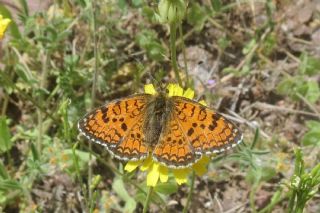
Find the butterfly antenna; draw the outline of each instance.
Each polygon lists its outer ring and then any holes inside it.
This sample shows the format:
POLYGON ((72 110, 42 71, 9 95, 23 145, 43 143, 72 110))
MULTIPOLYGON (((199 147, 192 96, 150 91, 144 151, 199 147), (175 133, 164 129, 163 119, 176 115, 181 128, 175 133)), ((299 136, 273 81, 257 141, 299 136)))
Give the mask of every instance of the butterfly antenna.
POLYGON ((149 79, 150 79, 152 84, 154 84, 156 88, 161 88, 161 82, 159 82, 153 74, 149 71, 148 73, 149 77, 149 79))

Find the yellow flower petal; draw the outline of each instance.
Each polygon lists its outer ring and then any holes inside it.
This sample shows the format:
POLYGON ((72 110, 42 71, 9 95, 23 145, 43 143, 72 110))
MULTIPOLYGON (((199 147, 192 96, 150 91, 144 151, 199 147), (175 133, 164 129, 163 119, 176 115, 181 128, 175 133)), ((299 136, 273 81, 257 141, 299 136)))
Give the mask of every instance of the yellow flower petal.
POLYGON ((159 169, 160 175, 160 181, 163 183, 168 181, 168 168, 164 166, 160 165, 159 169))
POLYGON ((174 96, 183 96, 183 87, 182 89, 179 85, 175 85, 177 86, 174 88, 174 96))
POLYGON ((142 162, 143 161, 128 161, 128 162, 125 167, 124 170, 130 172, 134 171, 142 162))
POLYGON ((204 100, 200 100, 202 101, 199 101, 199 103, 205 106, 207 106, 207 104, 204 100))
POLYGON ((0 39, 2 39, 5 32, 7 28, 11 21, 11 20, 7 18, 3 19, 3 17, 4 16, 0 15, 0 39))
POLYGON ((174 92, 174 84, 169 84, 167 87, 168 91, 168 95, 169 97, 173 96, 174 92))
POLYGON ((175 169, 174 168, 173 173, 175 177, 175 179, 178 184, 179 185, 180 185, 187 182, 187 178, 189 173, 191 173, 191 169, 190 168, 186 168, 184 169, 175 169))
POLYGON ((159 170, 159 165, 160 167, 159 163, 153 163, 152 169, 149 172, 147 176, 147 186, 152 186, 152 187, 156 186, 157 183, 159 178, 160 173, 159 170))
POLYGON ((169 97, 174 96, 182 96, 183 94, 183 88, 182 88, 177 84, 169 84, 167 88, 169 91, 168 97, 169 95, 169 97))
POLYGON ((194 91, 191 89, 189 88, 184 92, 183 97, 185 97, 189 99, 193 99, 194 95, 194 91))
POLYGON ((146 158, 140 168, 141 171, 146 171, 147 170, 152 166, 153 162, 151 155, 149 155, 147 159, 146 158))
POLYGON ((153 85, 154 84, 148 84, 144 86, 144 90, 146 94, 148 94, 155 95, 157 93, 153 85))
POLYGON ((195 163, 192 167, 197 175, 200 176, 204 175, 207 171, 207 165, 210 161, 210 158, 207 156, 203 156, 199 161, 195 163))

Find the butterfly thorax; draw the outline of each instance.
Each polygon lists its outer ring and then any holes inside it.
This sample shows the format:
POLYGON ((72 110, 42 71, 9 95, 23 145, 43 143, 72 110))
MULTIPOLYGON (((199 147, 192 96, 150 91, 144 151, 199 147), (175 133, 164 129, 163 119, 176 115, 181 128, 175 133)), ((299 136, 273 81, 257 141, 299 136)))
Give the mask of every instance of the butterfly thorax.
POLYGON ((165 131, 164 127, 166 127, 169 119, 171 115, 173 104, 170 100, 170 98, 168 98, 163 94, 160 94, 153 96, 146 108, 146 112, 144 120, 143 130, 145 135, 146 142, 152 150, 157 144, 159 140, 159 138, 162 132, 165 131))

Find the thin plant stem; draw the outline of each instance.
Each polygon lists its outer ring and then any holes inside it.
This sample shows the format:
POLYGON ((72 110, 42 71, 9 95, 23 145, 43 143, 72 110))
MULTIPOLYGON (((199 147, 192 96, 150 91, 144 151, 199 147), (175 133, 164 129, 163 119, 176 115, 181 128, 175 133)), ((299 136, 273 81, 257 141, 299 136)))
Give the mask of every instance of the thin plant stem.
MULTIPOLYGON (((94 0, 92 2, 91 8, 92 14, 92 25, 93 31, 94 51, 94 62, 95 60, 94 67, 94 72, 92 88, 91 93, 91 109, 94 107, 96 87, 98 75, 98 59, 97 36, 96 18, 95 13, 96 15, 96 1, 94 0)), ((92 145, 93 144, 89 143, 89 156, 88 175, 88 196, 89 202, 91 205, 92 194, 92 190, 90 186, 92 179, 92 169, 91 165, 92 157, 92 145)), ((89 211, 93 208, 89 207, 89 211)))
MULTIPOLYGON (((38 117, 38 135, 36 147, 38 152, 41 153, 42 145, 41 147, 42 142, 43 132, 43 113, 38 107, 37 111, 38 117)), ((48 52, 46 49, 45 52, 42 62, 42 70, 39 88, 43 90, 46 86, 46 80, 48 73, 48 67, 47 69, 48 61, 48 52)), ((44 98, 43 95, 44 94, 40 94, 38 98, 38 101, 42 106, 44 98)))
POLYGON ((187 64, 186 51, 185 44, 183 38, 183 34, 182 25, 180 22, 179 27, 179 37, 182 38, 181 46, 182 48, 183 57, 184 65, 184 69, 186 77, 186 86, 189 87, 190 85, 188 73, 188 68, 187 64))
POLYGON ((251 211, 255 213, 257 212, 255 204, 255 194, 259 185, 257 181, 256 183, 253 184, 249 197, 249 201, 251 209, 251 211))
POLYGON ((6 113, 9 101, 9 98, 6 93, 3 94, 5 94, 3 98, 3 102, 1 103, 3 103, 1 113, 1 115, 5 115, 6 113))
MULTIPOLYGON (((80 170, 79 161, 78 157, 76 153, 77 145, 78 147, 79 142, 77 142, 77 143, 73 145, 72 150, 72 157, 74 165, 75 165, 76 177, 78 180, 80 184, 80 189, 81 187, 82 192, 85 192, 85 190, 83 182, 81 176, 80 170)), ((85 209, 85 205, 82 201, 82 200, 81 198, 80 203, 81 207, 84 209, 85 209)))
POLYGON ((149 187, 149 189, 147 195, 146 200, 143 207, 143 213, 146 213, 150 202, 152 193, 153 191, 153 187, 149 187))
MULTIPOLYGON (((38 134, 36 147, 38 152, 41 153, 41 147, 43 132, 43 117, 42 113, 40 109, 37 110, 38 118, 38 134)), ((39 99, 41 99, 40 97, 39 99)))
POLYGON ((286 212, 290 213, 288 212, 293 212, 294 205, 296 192, 295 191, 294 189, 291 193, 291 195, 289 200, 288 209, 287 207, 288 211, 286 212))
POLYGON ((194 189, 195 177, 196 176, 194 170, 192 173, 190 188, 189 193, 187 198, 187 202, 183 210, 183 213, 187 213, 191 202, 194 189))
MULTIPOLYGON (((97 200, 98 192, 96 191, 94 191, 93 196, 91 202, 91 203, 95 203, 93 202, 97 200)), ((90 205, 90 213, 93 212, 94 212, 94 206, 92 205, 90 205)))
POLYGON ((178 23, 174 22, 170 24, 170 43, 171 59, 171 63, 175 73, 175 75, 177 79, 179 85, 182 86, 182 82, 180 77, 178 68, 177 64, 176 49, 176 40, 177 28, 177 24, 178 23))
POLYGON ((283 196, 282 195, 282 188, 280 188, 280 189, 276 191, 273 195, 269 204, 262 209, 258 211, 260 212, 258 213, 270 213, 276 205, 283 201, 283 200, 287 199, 289 195, 288 194, 283 196))

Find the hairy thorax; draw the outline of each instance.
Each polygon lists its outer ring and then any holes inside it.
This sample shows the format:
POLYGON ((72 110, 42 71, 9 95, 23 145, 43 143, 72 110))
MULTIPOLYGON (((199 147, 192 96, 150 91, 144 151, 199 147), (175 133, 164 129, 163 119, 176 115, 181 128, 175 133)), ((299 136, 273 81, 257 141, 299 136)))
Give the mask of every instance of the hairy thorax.
POLYGON ((143 131, 145 135, 146 143, 150 146, 148 147, 154 148, 157 144, 159 140, 160 136, 162 132, 166 131, 165 128, 167 125, 167 123, 172 115, 173 109, 173 104, 170 98, 166 97, 165 94, 158 94, 160 95, 153 96, 150 101, 146 107, 146 112, 145 116, 144 121, 143 131))

